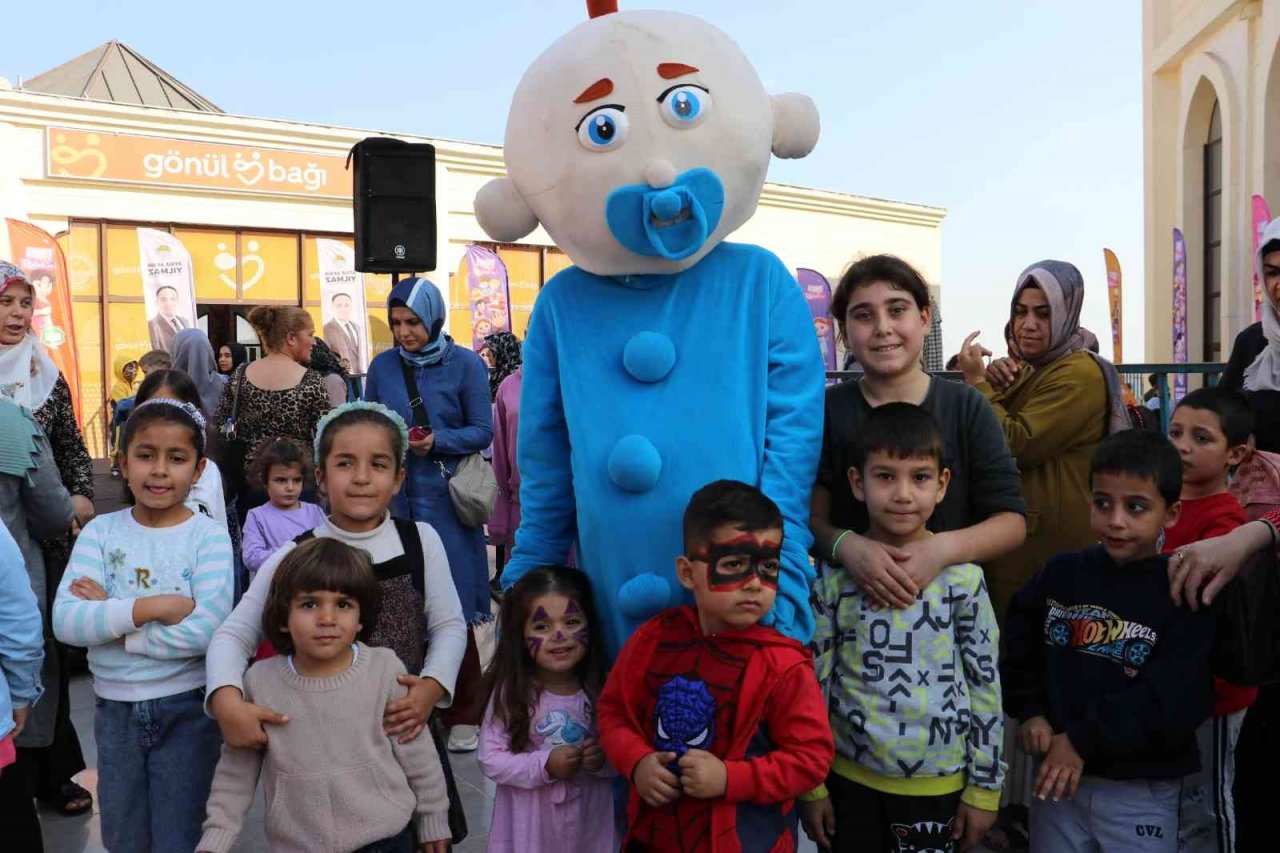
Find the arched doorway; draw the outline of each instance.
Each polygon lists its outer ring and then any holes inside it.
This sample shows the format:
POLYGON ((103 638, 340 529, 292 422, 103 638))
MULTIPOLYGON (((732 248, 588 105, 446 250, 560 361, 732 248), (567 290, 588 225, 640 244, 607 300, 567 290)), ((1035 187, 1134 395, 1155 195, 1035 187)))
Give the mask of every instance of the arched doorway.
POLYGON ((1273 49, 1265 90, 1263 106, 1263 129, 1264 133, 1262 153, 1263 163, 1263 194, 1272 207, 1274 213, 1280 210, 1280 40, 1273 49))

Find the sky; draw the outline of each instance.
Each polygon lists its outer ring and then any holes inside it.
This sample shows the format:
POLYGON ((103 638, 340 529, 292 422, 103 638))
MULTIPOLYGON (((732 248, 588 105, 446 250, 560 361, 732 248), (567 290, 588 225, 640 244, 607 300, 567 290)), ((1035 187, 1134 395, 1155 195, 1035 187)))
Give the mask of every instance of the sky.
MULTIPOLYGON (((969 331, 981 330, 988 346, 1002 351, 1001 332, 1017 273, 1036 260, 1052 257, 1076 263, 1087 282, 1083 321, 1111 351, 1102 249, 1115 250, 1125 271, 1124 349, 1130 363, 1143 356, 1142 41, 1140 3, 1111 0, 803 0, 786 4, 766 0, 621 0, 622 8, 666 8, 689 12, 719 25, 741 45, 771 92, 800 91, 816 100, 823 131, 817 149, 805 160, 773 160, 769 180, 944 207, 942 281, 945 351, 953 354, 969 331)), ((501 144, 511 94, 524 70, 540 51, 586 16, 583 0, 474 0, 470 2, 226 0, 208 6, 173 0, 62 0, 51 28, 46 4, 3 0, 7 33, 45 33, 39 38, 6 38, 0 52, 0 77, 29 78, 111 39, 119 39, 230 113, 501 144)), ((849 256, 875 252, 876 246, 849 246, 849 256)))

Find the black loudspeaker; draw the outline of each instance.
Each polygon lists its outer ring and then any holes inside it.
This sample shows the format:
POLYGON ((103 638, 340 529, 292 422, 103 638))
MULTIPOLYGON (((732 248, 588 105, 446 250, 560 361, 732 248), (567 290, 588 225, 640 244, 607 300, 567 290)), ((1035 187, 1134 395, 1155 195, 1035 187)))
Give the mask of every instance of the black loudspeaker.
POLYGON ((354 266, 357 271, 376 273, 407 273, 433 271, 436 267, 435 152, 434 145, 405 142, 391 138, 372 137, 357 143, 349 153, 348 166, 354 161, 354 185, 353 196, 355 255, 354 266))

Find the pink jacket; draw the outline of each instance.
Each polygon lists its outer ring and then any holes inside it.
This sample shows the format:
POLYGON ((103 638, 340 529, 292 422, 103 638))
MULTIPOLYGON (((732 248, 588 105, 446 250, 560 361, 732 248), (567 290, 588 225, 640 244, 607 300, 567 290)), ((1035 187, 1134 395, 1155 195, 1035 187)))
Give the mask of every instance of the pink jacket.
POLYGON ((488 526, 491 545, 514 546, 516 530, 520 523, 519 491, 520 477, 516 462, 516 442, 522 374, 522 369, 518 369, 499 384, 494 403, 493 423, 494 427, 492 464, 498 488, 498 498, 488 526))

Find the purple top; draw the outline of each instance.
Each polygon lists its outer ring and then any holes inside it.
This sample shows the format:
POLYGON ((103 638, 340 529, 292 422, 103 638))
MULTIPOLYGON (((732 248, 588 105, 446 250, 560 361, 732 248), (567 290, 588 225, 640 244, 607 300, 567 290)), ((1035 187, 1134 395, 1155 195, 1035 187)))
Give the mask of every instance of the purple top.
POLYGON ((246 569, 252 574, 281 546, 292 541, 298 536, 323 525, 326 517, 324 512, 318 505, 306 502, 299 502, 298 506, 290 510, 282 510, 269 502, 248 511, 243 533, 242 556, 246 569))
POLYGON ((520 522, 519 492, 520 478, 516 462, 516 440, 522 377, 522 369, 518 369, 499 384, 494 403, 494 431, 492 464, 498 489, 498 497, 488 527, 491 544, 510 546, 514 544, 515 532, 520 522))
POLYGON ((484 774, 497 783, 487 848, 490 853, 611 853, 618 850, 620 841, 614 834, 613 779, 617 774, 606 762, 597 774, 581 771, 568 781, 550 777, 545 766, 552 750, 563 745, 575 744, 597 736, 593 706, 583 690, 567 697, 543 691, 530 721, 530 740, 525 752, 511 753, 505 724, 495 718, 490 707, 481 728, 478 761, 484 774))

